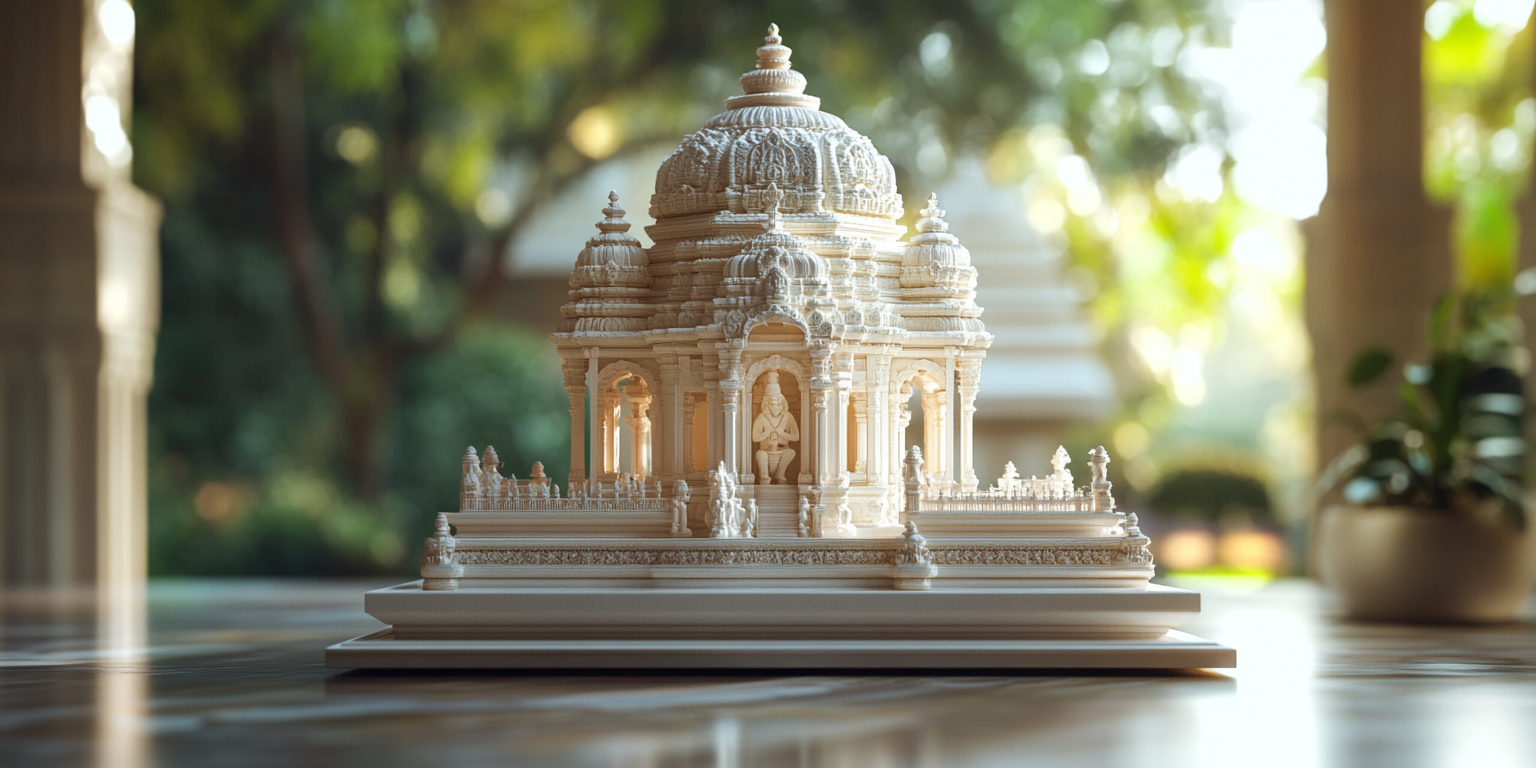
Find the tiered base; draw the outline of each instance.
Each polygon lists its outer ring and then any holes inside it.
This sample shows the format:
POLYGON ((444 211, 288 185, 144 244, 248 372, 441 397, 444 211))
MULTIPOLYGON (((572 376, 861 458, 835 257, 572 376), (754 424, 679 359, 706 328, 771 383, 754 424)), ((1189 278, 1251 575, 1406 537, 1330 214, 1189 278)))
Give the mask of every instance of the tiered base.
POLYGON ((884 589, 832 589, 808 587, 670 588, 491 586, 445 592, 425 592, 417 582, 368 593, 367 612, 394 626, 328 648, 325 663, 334 668, 530 669, 806 669, 829 670, 924 669, 1174 669, 1235 667, 1235 650, 1171 629, 1199 612, 1199 594, 1153 585, 1144 590, 972 587, 913 592, 884 589))
POLYGON ((1166 669, 1235 668, 1236 650, 1176 630, 1154 640, 1016 640, 1012 641, 810 640, 642 640, 620 641, 586 640, 537 641, 517 640, 400 640, 388 628, 329 647, 325 655, 328 668, 387 669, 508 669, 541 670, 604 669, 756 669, 867 670, 1166 669))

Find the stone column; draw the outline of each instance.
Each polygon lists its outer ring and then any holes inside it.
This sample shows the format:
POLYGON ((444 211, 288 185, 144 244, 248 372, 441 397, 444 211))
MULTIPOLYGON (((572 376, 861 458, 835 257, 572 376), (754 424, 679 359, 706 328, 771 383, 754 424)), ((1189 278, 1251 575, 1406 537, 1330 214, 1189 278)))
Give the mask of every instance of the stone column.
POLYGON ((848 415, 851 402, 852 371, 853 361, 852 355, 840 355, 835 358, 835 369, 834 380, 837 388, 836 409, 833 427, 834 433, 834 445, 836 454, 835 471, 839 478, 848 471, 850 428, 848 422, 848 415))
POLYGON ((652 395, 634 395, 629 397, 631 408, 631 415, 626 418, 631 434, 631 450, 632 464, 631 473, 639 477, 649 477, 651 473, 651 421, 648 415, 648 411, 652 402, 652 395))
POLYGON ((578 359, 567 359, 562 362, 562 369, 564 388, 569 401, 571 448, 571 466, 568 475, 568 488, 577 490, 584 481, 586 476, 584 470, 586 425, 585 420, 586 410, 585 361, 578 359))
POLYGON ((811 349, 812 367, 811 389, 813 400, 813 438, 811 442, 815 449, 814 464, 816 471, 813 482, 824 487, 836 481, 836 471, 833 454, 834 445, 830 410, 834 407, 836 385, 833 372, 832 351, 825 347, 816 347, 811 349))
POLYGON ((868 460, 869 454, 869 412, 867 402, 868 398, 867 391, 851 393, 851 407, 853 411, 855 426, 850 432, 850 438, 854 443, 853 472, 866 478, 870 476, 868 460))
POLYGON ((957 400, 955 388, 956 378, 956 359, 958 355, 958 348, 948 346, 945 350, 946 364, 944 398, 944 426, 940 434, 944 444, 943 464, 939 472, 953 484, 957 479, 957 474, 955 466, 955 430, 957 423, 955 408, 957 400))
POLYGON ((585 350, 587 361, 586 385, 587 393, 588 416, 586 422, 588 453, 587 469, 589 478, 596 480, 604 470, 603 433, 602 420, 600 414, 600 396, 598 392, 599 360, 597 348, 590 348, 585 350))
POLYGON ((696 395, 692 391, 682 395, 682 429, 680 442, 683 448, 681 461, 676 470, 679 477, 685 476, 694 470, 695 447, 694 442, 696 395))
POLYGON ((891 439, 888 457, 891 463, 891 478, 901 478, 903 469, 903 458, 909 450, 906 441, 906 430, 910 423, 912 417, 904 395, 911 396, 906 387, 901 387, 890 407, 890 430, 891 439))
POLYGON ((888 418, 884 418, 887 408, 887 391, 889 384, 890 358, 884 355, 868 357, 866 378, 867 398, 870 450, 869 454, 871 481, 885 484, 890 476, 888 459, 890 430, 888 418))
POLYGON ((663 412, 661 418, 662 428, 657 444, 665 446, 664 450, 655 453, 656 464, 655 471, 669 492, 674 480, 683 474, 683 459, 685 443, 683 435, 683 408, 679 365, 676 358, 663 358, 659 363, 661 396, 663 412))
POLYGON ((0 4, 0 41, 7 63, 0 78, 0 269, 0 585, 101 586, 136 595, 146 576, 147 526, 147 401, 159 315, 158 202, 131 184, 129 136, 134 29, 113 17, 101 17, 97 1, 14 0, 0 4), (85 126, 85 103, 91 103, 95 125, 85 126))
POLYGON ((722 442, 722 460, 728 469, 739 474, 743 472, 739 454, 741 429, 739 422, 740 399, 742 394, 742 350, 737 348, 723 350, 720 356, 720 372, 722 377, 719 385, 721 396, 722 442))
POLYGON ((1327 415, 1345 411, 1370 419, 1396 406, 1393 387, 1378 387, 1366 396, 1348 391, 1343 380, 1348 363, 1365 344, 1387 344, 1403 357, 1418 358, 1425 352, 1425 318, 1436 298, 1450 288, 1451 266, 1448 212, 1428 202, 1423 191, 1422 168, 1423 142, 1421 55, 1424 10, 1421 4, 1382 0, 1331 0, 1325 4, 1328 30, 1328 192, 1318 216, 1304 226, 1307 239, 1305 312, 1313 347, 1317 394, 1319 464, 1325 465, 1358 439, 1348 428, 1330 423, 1327 415))
POLYGON ((973 424, 976 411, 975 401, 979 391, 980 359, 963 358, 958 361, 957 377, 960 402, 959 449, 960 481, 965 491, 975 491, 979 483, 974 467, 974 450, 973 446, 974 434, 973 424))
POLYGON ((621 473, 620 460, 620 438, 621 398, 616 389, 603 393, 603 436, 604 458, 603 472, 613 474, 621 473))

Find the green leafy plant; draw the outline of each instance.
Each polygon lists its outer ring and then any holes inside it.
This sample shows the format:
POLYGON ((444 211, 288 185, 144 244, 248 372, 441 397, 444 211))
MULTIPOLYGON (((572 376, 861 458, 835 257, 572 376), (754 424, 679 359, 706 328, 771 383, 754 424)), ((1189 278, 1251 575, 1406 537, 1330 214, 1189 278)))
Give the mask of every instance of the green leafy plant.
MULTIPOLYGON (((1363 442, 1347 451, 1326 471, 1321 483, 1328 488, 1347 476, 1342 495, 1348 503, 1373 506, 1406 506, 1468 512, 1495 509, 1510 525, 1523 529, 1526 449, 1523 425, 1526 406, 1519 374, 1521 323, 1509 310, 1511 295, 1502 291, 1444 297, 1429 317, 1429 361, 1402 365, 1398 411, 1365 428, 1363 442)), ((1395 353, 1384 346, 1369 346, 1358 353, 1347 370, 1347 384, 1357 390, 1377 385, 1399 365, 1395 353)))

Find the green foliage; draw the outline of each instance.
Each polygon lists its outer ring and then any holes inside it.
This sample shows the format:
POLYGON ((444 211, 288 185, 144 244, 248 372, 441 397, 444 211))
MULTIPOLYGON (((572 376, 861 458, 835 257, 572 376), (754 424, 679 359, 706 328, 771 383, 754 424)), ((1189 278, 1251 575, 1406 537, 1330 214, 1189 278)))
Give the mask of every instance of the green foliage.
MULTIPOLYGON (((1482 293, 1442 299, 1432 314, 1430 326, 1431 351, 1428 363, 1406 365, 1398 389, 1400 411, 1368 427, 1363 443, 1342 455, 1326 473, 1322 482, 1328 486, 1347 476, 1343 495, 1349 503, 1465 510, 1482 506, 1496 508, 1511 525, 1524 527, 1525 445, 1524 431, 1525 401, 1520 376, 1515 371, 1521 323, 1510 312, 1508 293, 1482 293)), ((1349 385, 1356 387, 1371 386, 1392 363, 1391 353, 1377 346, 1362 350, 1350 367, 1349 385), (1355 376, 1360 371, 1372 372, 1370 376, 1355 376)))
POLYGON ((1199 521, 1213 523, 1240 521, 1244 523, 1274 522, 1274 510, 1269 494, 1263 481, 1250 475, 1211 469, 1189 469, 1168 474, 1147 500, 1148 509, 1156 513, 1158 519, 1199 521))
POLYGON ((1425 39, 1426 164, 1424 185, 1432 196, 1452 205, 1456 216, 1453 238, 1458 260, 1458 282, 1464 291, 1496 290, 1511 280, 1519 232, 1512 206, 1524 190, 1529 174, 1532 136, 1536 134, 1536 100, 1531 99, 1531 25, 1516 32, 1497 26, 1485 26, 1476 19, 1473 3, 1459 3, 1448 26, 1425 39))
POLYGON ((1365 348, 1358 353, 1349 366, 1346 377, 1347 385, 1357 388, 1370 384, 1382 376, 1394 365, 1396 358, 1390 348, 1378 345, 1365 348))

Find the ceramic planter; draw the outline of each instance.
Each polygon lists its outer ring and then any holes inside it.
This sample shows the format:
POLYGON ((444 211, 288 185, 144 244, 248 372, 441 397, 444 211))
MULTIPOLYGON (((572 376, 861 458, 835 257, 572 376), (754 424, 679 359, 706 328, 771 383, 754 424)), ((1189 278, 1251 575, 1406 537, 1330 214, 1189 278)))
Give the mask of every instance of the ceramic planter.
POLYGON ((1410 508, 1334 506, 1325 510, 1319 522, 1317 562, 1322 580, 1339 595, 1347 618, 1386 621, 1468 623, 1495 623, 1515 620, 1536 582, 1536 530, 1517 531, 1496 522, 1486 522, 1440 510, 1410 508))

